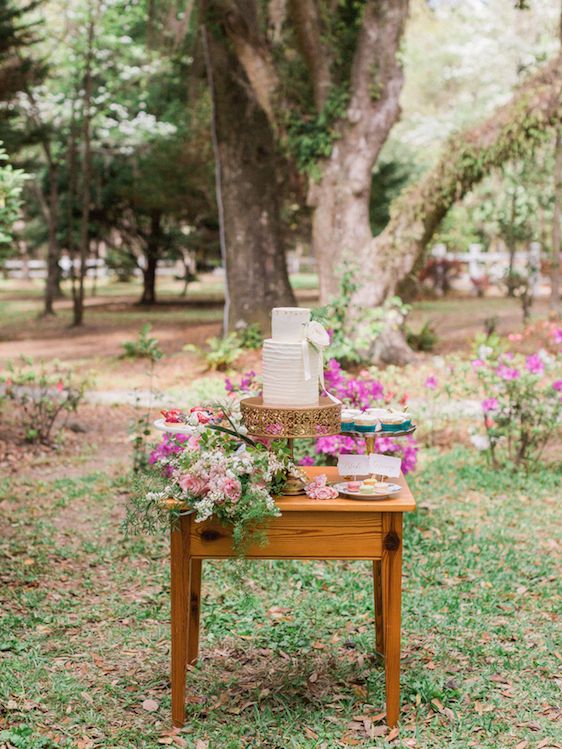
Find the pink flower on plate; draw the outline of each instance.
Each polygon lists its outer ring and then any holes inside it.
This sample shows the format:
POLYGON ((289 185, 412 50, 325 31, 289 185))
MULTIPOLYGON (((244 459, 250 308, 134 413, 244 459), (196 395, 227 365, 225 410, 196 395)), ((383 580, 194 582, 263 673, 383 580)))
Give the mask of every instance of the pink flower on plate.
POLYGON ((212 414, 208 410, 201 407, 195 407, 190 410, 190 413, 195 414, 199 424, 204 425, 208 424, 213 419, 212 414))
POLYGON ((531 374, 535 374, 539 375, 544 373, 544 362, 538 354, 534 354, 526 357, 526 368, 531 374))
POLYGON ((499 403, 497 399, 493 397, 482 400, 482 406, 484 413, 486 413, 498 410, 499 406, 499 403))
POLYGON ((187 473, 179 477, 178 484, 183 491, 192 495, 195 497, 200 497, 206 494, 208 490, 208 482, 203 478, 187 473))
POLYGON ((435 375, 431 375, 425 380, 425 384, 424 382, 425 387, 429 389, 434 390, 436 389, 438 385, 438 381, 436 376, 435 375))
POLYGON ((520 373, 518 369, 510 367, 503 363, 498 366, 496 370, 496 374, 501 378, 507 381, 511 381, 520 378, 520 373))

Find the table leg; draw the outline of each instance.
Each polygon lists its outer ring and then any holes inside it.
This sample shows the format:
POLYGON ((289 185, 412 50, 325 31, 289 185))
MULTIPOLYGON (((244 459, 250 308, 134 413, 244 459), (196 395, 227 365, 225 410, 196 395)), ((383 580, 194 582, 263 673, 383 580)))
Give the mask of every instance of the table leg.
POLYGON ((386 701, 387 724, 392 727, 398 722, 400 711, 400 639, 401 617, 401 583, 402 561, 402 513, 383 513, 383 545, 381 569, 383 609, 385 661, 386 701))
POLYGON ((383 608, 382 595, 381 572, 381 560, 373 560, 373 578, 374 600, 375 631, 376 635, 376 650, 380 655, 384 654, 384 631, 383 608))
POLYGON ((171 680, 172 702, 172 718, 174 726, 182 726, 185 720, 186 671, 188 642, 188 619, 190 584, 190 562, 189 553, 191 516, 184 516, 179 519, 178 524, 171 530, 171 680))
POLYGON ((200 615, 201 595, 202 559, 191 559, 190 582, 189 617, 187 655, 187 664, 195 664, 198 658, 199 650, 200 615))

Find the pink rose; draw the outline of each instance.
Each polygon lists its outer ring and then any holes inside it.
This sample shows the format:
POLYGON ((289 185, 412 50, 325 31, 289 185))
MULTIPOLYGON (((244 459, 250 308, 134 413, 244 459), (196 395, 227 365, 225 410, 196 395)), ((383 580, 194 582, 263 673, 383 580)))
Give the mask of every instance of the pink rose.
POLYGON ((191 494, 195 497, 200 497, 207 493, 208 489, 208 482, 203 478, 188 473, 181 476, 178 481, 180 488, 185 492, 191 494))
POLYGON ((226 478, 223 483, 223 491, 226 496, 231 502, 236 503, 240 499, 241 493, 241 486, 240 482, 236 479, 226 478))
POLYGON ((338 495, 337 490, 330 486, 324 486, 316 488, 315 497, 318 501, 319 500, 335 499, 338 495))

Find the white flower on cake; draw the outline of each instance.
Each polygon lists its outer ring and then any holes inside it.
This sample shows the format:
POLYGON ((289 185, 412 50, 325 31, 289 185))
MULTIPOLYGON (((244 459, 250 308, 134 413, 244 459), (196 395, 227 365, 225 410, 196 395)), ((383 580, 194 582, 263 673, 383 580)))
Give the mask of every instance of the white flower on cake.
POLYGON ((330 342, 330 339, 328 334, 324 327, 319 323, 314 320, 307 324, 306 335, 307 340, 317 349, 322 349, 328 346, 330 342))

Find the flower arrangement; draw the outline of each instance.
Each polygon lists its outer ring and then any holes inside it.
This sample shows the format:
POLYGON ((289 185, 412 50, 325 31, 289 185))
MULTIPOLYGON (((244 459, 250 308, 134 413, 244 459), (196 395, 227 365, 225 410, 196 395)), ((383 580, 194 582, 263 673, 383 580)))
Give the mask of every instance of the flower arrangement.
POLYGON ((147 529, 154 525, 150 521, 164 509, 176 516, 188 510, 194 513, 196 522, 202 522, 213 516, 224 524, 232 527, 234 548, 241 552, 250 541, 259 541, 264 522, 280 514, 273 497, 280 493, 288 474, 298 471, 290 459, 287 447, 276 442, 269 446, 247 437, 235 411, 225 408, 194 407, 188 414, 175 409, 163 413, 169 424, 185 424, 185 433, 165 434, 161 442, 150 454, 150 463, 162 479, 158 490, 146 492, 142 502, 136 497, 137 512, 130 512, 127 525, 147 529))
POLYGON ((546 445, 560 427, 560 417, 562 413, 562 380, 556 378, 557 358, 543 349, 527 356, 508 352, 483 352, 481 357, 471 362, 484 395, 481 405, 485 435, 473 435, 472 441, 479 449, 486 450, 493 465, 498 466, 510 462, 517 467, 529 468, 538 462, 546 445))

